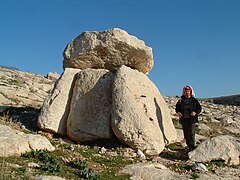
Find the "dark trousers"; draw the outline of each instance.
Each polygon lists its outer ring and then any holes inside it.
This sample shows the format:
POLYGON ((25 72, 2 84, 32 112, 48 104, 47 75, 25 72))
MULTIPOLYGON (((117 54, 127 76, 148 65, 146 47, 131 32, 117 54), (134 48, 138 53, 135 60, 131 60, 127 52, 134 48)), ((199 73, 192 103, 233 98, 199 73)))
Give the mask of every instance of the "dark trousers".
POLYGON ((192 150, 195 148, 195 123, 193 123, 192 119, 182 119, 182 127, 184 135, 184 137, 186 141, 186 143, 189 149, 192 150))

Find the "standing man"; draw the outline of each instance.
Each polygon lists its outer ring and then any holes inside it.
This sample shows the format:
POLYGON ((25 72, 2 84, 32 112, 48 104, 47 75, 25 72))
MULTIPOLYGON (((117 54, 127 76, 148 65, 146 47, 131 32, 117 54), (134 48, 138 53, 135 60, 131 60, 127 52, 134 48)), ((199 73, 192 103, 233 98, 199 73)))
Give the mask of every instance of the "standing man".
POLYGON ((182 95, 181 97, 178 101, 175 108, 176 112, 180 119, 181 120, 179 120, 182 125, 183 133, 184 133, 184 137, 186 141, 187 145, 190 150, 191 151, 195 149, 195 123, 198 122, 198 115, 201 111, 202 109, 200 104, 196 98, 194 98, 194 92, 193 88, 189 85, 186 85, 183 89, 182 95))

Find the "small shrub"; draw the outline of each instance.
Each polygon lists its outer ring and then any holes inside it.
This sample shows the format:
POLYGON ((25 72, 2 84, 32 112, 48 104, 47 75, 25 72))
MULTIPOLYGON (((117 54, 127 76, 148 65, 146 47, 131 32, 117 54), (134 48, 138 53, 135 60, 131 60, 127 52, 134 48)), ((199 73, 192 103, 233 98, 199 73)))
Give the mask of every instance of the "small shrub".
POLYGON ((47 171, 52 173, 55 172, 59 172, 60 170, 60 166, 58 162, 59 161, 58 158, 51 156, 47 150, 34 150, 30 152, 28 152, 22 155, 24 157, 31 159, 40 160, 41 162, 40 167, 38 167, 42 170, 47 171))
POLYGON ((61 171, 60 170, 60 166, 57 164, 50 162, 45 163, 41 164, 40 168, 41 170, 51 172, 52 173, 61 171))
POLYGON ((86 170, 81 170, 78 174, 77 172, 78 177, 91 180, 98 180, 99 179, 99 175, 96 173, 97 172, 91 169, 84 169, 86 170))
POLYGON ((178 118, 173 118, 172 121, 175 128, 181 129, 182 127, 180 123, 178 118))
POLYGON ((79 160, 74 160, 76 161, 72 161, 69 163, 71 167, 76 168, 81 170, 85 169, 88 165, 89 164, 85 161, 79 160))
POLYGON ((198 179, 199 177, 199 175, 195 173, 194 173, 191 175, 192 179, 198 179))
POLYGON ((222 160, 215 161, 217 160, 213 161, 212 161, 208 163, 208 167, 211 169, 214 169, 216 167, 223 167, 228 166, 224 163, 225 161, 224 160, 220 161, 222 160))

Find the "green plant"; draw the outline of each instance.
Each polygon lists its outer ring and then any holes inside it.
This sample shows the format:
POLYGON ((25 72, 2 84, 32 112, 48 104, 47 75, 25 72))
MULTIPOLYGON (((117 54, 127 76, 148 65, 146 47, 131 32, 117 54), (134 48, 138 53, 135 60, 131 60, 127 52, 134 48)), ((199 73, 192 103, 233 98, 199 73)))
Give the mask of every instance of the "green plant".
POLYGON ((40 165, 39 169, 53 173, 54 172, 59 172, 60 170, 60 166, 58 162, 59 161, 58 158, 51 156, 47 150, 34 150, 30 152, 28 152, 22 155, 24 157, 31 159, 37 159, 41 161, 41 165, 40 165))
POLYGON ((179 121, 179 118, 172 118, 172 120, 174 127, 178 129, 182 129, 182 126, 179 121))
POLYGON ((196 123, 195 128, 195 133, 199 134, 198 133, 200 132, 200 129, 198 125, 196 123))
POLYGON ((95 148, 91 147, 87 147, 86 145, 86 148, 79 148, 79 147, 76 149, 77 151, 78 152, 84 156, 85 158, 89 158, 92 157, 93 154, 98 154, 98 152, 99 150, 95 148))
POLYGON ((71 161, 69 164, 71 167, 76 168, 81 170, 85 169, 88 165, 89 164, 85 161, 79 160, 73 160, 75 161, 71 161))
POLYGON ((78 177, 90 180, 98 180, 100 176, 96 173, 97 172, 91 169, 86 169, 84 170, 79 171, 79 173, 77 173, 78 177))
POLYGON ((228 166, 223 162, 225 161, 221 161, 219 160, 217 161, 212 161, 207 164, 209 169, 211 170, 217 167, 223 167, 228 166))
POLYGON ((179 143, 173 143, 166 145, 166 147, 172 150, 176 150, 174 151, 178 150, 182 150, 185 148, 179 143))
POLYGON ((199 177, 199 175, 195 173, 194 173, 192 174, 191 175, 192 179, 198 179, 199 177))

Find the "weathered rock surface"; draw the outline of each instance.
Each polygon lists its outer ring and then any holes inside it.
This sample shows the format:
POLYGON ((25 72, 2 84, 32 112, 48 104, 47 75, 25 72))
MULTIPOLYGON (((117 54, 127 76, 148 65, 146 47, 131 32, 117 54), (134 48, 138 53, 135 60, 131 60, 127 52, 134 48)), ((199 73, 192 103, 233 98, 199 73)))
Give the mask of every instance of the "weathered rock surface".
POLYGON ((36 180, 65 180, 65 178, 63 178, 56 176, 39 176, 34 179, 36 180))
POLYGON ((113 133, 111 127, 111 119, 112 89, 112 85, 113 75, 110 71, 102 69, 86 69, 76 74, 74 84, 73 93, 69 115, 67 121, 67 134, 70 139, 77 141, 91 141, 101 139, 108 139, 112 138, 113 133))
POLYGON ((222 135, 224 136, 218 136, 204 141, 193 151, 189 153, 189 156, 190 160, 200 162, 209 162, 213 160, 224 160, 226 164, 235 165, 239 165, 239 155, 240 157, 239 145, 236 140, 232 137, 227 135, 222 135))
POLYGON ((20 131, 12 129, 10 127, 0 124, 0 157, 19 156, 23 153, 33 150, 48 149, 46 150, 52 151, 55 149, 51 144, 46 138, 39 135, 30 134, 26 134, 20 131))
POLYGON ((165 144, 172 142, 176 139, 176 131, 174 127, 166 104, 163 98, 155 85, 150 81, 146 75, 138 71, 125 66, 122 66, 116 73, 113 85, 112 126, 113 130, 115 134, 119 139, 127 144, 131 147, 135 149, 139 149, 145 152, 148 151, 157 154, 161 152, 164 148, 165 144))
POLYGON ((118 28, 108 30, 101 32, 85 32, 80 35, 75 39, 70 42, 67 46, 64 51, 64 55, 63 68, 77 68, 81 69, 92 68, 96 68, 113 70, 121 66, 121 65, 125 65, 144 73, 148 73, 153 66, 153 59, 152 48, 145 45, 144 41, 140 40, 133 36, 128 34, 127 32, 118 28))
POLYGON ((51 93, 45 100, 42 107, 41 112, 38 119, 38 125, 41 129, 52 132, 65 135, 66 133, 66 128, 67 118, 69 114, 71 95, 72 97, 71 87, 72 89, 72 84, 75 74, 81 71, 82 70, 71 68, 66 68, 64 72, 56 83, 54 88, 51 93))
POLYGON ((30 107, 39 108, 42 106, 42 103, 50 91, 52 90, 55 80, 45 78, 43 75, 39 75, 14 69, 13 68, 9 68, 1 67, 0 65, 0 105, 3 106, 26 106, 30 107))
POLYGON ((138 180, 179 180, 186 180, 190 179, 190 175, 181 175, 174 172, 167 168, 163 165, 159 163, 137 163, 139 164, 129 165, 125 166, 121 172, 122 173, 132 174, 131 175, 131 179, 138 180))

